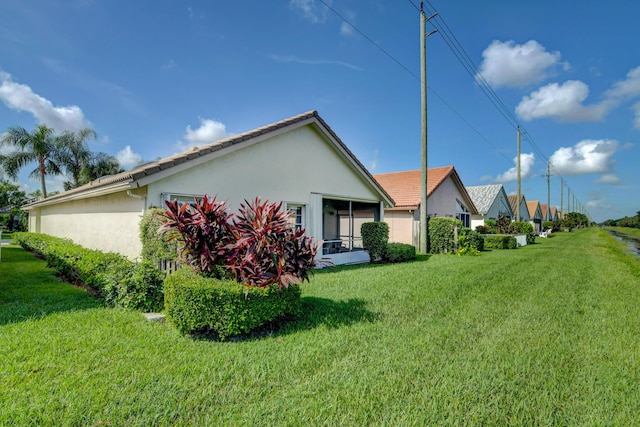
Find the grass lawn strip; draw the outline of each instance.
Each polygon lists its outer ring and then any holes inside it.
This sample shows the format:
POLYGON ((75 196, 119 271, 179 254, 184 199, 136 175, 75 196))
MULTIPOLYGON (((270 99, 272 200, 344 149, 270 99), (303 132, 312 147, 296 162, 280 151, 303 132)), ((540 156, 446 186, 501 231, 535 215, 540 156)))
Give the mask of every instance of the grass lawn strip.
POLYGON ((168 325, 146 322, 139 313, 107 308, 81 290, 60 282, 43 268, 45 264, 16 248, 4 248, 1 267, 0 376, 0 424, 85 425, 109 422, 115 425, 396 425, 475 425, 482 424, 637 425, 640 421, 640 321, 637 305, 640 294, 640 261, 623 252, 613 238, 596 228, 563 234, 517 250, 484 252, 482 257, 430 256, 409 264, 343 267, 317 273, 302 289, 306 316, 266 338, 226 343, 193 340, 179 335, 168 325))

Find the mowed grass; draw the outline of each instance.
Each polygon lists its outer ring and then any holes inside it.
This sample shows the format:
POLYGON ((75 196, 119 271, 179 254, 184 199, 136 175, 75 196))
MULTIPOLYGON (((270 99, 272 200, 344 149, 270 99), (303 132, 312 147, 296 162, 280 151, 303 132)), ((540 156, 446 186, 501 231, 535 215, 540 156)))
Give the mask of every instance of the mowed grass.
POLYGON ((619 233, 625 234, 634 237, 640 237, 640 229, 636 228, 626 227, 605 227, 605 229, 610 229, 619 233))
POLYGON ((36 259, 16 248, 3 248, 3 262, 0 266, 0 304, 3 315, 0 327, 0 425, 9 425, 189 425, 356 425, 640 425, 640 260, 623 252, 620 245, 604 231, 596 228, 563 234, 517 250, 484 252, 481 257, 429 256, 409 264, 344 267, 321 271, 303 286, 304 318, 263 337, 222 343, 179 336, 169 325, 149 323, 138 313, 106 308, 84 292, 58 281, 36 259))

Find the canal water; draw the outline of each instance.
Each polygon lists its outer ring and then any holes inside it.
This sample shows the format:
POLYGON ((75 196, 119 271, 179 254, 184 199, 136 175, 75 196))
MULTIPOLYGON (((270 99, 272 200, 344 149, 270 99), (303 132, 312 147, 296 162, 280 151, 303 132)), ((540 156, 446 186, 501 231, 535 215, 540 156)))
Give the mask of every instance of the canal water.
POLYGON ((627 244, 629 249, 628 251, 636 256, 640 256, 640 238, 634 237, 619 233, 613 230, 607 230, 610 234, 614 236, 617 240, 621 241, 627 244))

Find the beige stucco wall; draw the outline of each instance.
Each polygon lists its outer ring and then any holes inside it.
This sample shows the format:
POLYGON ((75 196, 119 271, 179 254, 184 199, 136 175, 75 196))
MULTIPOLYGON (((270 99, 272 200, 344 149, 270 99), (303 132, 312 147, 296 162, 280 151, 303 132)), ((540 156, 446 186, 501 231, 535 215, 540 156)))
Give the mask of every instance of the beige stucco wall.
POLYGON ((414 244, 413 239, 413 233, 414 213, 407 210, 385 210, 384 221, 389 225, 389 241, 408 244, 414 244))
POLYGON ((251 145, 234 152, 150 184, 148 189, 149 203, 160 205, 162 201, 161 193, 181 193, 217 195, 219 200, 228 200, 232 209, 236 209, 245 198, 252 199, 258 196, 264 199, 290 202, 311 203, 311 192, 377 201, 378 197, 355 172, 349 164, 339 156, 335 149, 326 143, 319 143, 320 134, 307 125, 276 136, 266 141, 251 145))
POLYGON ((124 191, 114 194, 88 199, 77 200, 50 206, 46 206, 30 211, 29 230, 33 232, 39 232, 57 237, 68 238, 82 246, 107 252, 117 252, 134 259, 140 255, 141 247, 139 236, 139 223, 143 210, 143 200, 130 197, 124 191), (40 223, 40 231, 35 227, 40 223))

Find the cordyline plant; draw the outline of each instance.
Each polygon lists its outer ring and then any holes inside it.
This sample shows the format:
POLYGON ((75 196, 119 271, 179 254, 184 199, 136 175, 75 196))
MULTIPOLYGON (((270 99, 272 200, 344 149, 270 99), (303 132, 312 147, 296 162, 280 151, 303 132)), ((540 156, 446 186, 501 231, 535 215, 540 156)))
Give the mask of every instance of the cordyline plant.
POLYGON ((181 234, 180 240, 185 243, 180 250, 189 264, 202 274, 210 276, 218 274, 220 268, 239 282, 249 286, 264 287, 276 284, 281 288, 309 279, 310 270, 315 266, 316 247, 311 238, 305 235, 303 230, 295 230, 291 228, 288 220, 290 213, 282 210, 282 203, 261 202, 259 198, 241 205, 237 216, 229 215, 223 203, 206 197, 192 205, 186 204, 179 206, 177 202, 166 202, 167 208, 165 215, 167 221, 161 228, 161 232, 176 230, 181 234))
POLYGON ((167 219, 159 230, 161 234, 167 235, 171 229, 177 231, 180 236, 178 240, 184 244, 179 249, 186 262, 203 275, 212 276, 217 273, 217 266, 223 265, 227 262, 230 244, 233 243, 229 220, 231 216, 227 211, 225 202, 217 202, 215 197, 211 199, 206 195, 201 200, 195 200, 193 204, 184 203, 180 205, 177 201, 166 201, 166 210, 162 215, 167 219))

